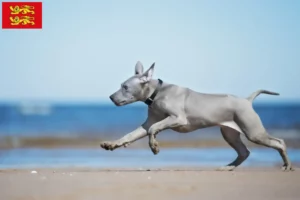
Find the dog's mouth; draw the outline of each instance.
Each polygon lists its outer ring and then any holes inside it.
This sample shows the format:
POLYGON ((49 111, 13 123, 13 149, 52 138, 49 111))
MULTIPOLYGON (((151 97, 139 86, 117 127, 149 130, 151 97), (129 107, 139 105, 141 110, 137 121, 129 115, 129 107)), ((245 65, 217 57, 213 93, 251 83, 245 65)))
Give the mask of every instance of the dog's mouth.
POLYGON ((110 97, 111 101, 117 106, 121 106, 127 103, 127 101, 125 100, 122 101, 116 100, 111 96, 110 97))
POLYGON ((115 103, 117 106, 121 106, 126 104, 127 102, 125 100, 115 103))

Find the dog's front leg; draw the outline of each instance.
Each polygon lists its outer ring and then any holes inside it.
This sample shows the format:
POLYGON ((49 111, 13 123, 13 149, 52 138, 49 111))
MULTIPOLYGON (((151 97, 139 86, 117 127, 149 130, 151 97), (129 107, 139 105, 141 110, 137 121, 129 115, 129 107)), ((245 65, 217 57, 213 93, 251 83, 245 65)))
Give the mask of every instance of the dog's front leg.
POLYGON ((111 151, 119 147, 124 146, 126 147, 131 143, 146 136, 147 135, 147 131, 142 125, 135 130, 127 134, 121 138, 115 141, 105 141, 100 144, 101 147, 107 150, 111 150, 111 151))
POLYGON ((149 115, 146 121, 139 127, 135 130, 127 134, 121 138, 115 141, 105 141, 100 144, 101 147, 107 150, 111 150, 111 151, 117 148, 122 146, 126 147, 131 143, 142 138, 146 136, 148 131, 152 124, 156 122, 155 118, 153 116, 149 115))
POLYGON ((149 135, 149 145, 152 151, 155 155, 159 153, 159 148, 158 143, 155 138, 158 133, 163 130, 176 127, 181 126, 186 124, 186 120, 183 119, 175 116, 170 116, 166 118, 165 119, 153 124, 149 129, 148 133, 149 135))

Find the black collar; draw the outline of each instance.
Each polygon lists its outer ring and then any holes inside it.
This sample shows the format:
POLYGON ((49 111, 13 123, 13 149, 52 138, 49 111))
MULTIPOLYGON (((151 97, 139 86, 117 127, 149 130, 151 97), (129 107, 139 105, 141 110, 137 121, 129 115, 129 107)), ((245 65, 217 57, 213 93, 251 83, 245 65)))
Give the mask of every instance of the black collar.
POLYGON ((145 104, 147 104, 149 106, 153 103, 154 99, 156 96, 158 92, 162 85, 163 81, 159 79, 158 80, 158 84, 155 90, 150 97, 145 100, 145 104))

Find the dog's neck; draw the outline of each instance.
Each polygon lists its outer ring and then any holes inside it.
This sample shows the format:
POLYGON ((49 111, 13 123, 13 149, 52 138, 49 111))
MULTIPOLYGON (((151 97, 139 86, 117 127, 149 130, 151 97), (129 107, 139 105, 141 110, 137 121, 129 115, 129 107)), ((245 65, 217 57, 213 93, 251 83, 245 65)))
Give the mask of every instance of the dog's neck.
POLYGON ((146 86, 147 88, 144 95, 146 97, 143 101, 149 106, 151 105, 154 100, 155 97, 157 93, 158 93, 162 83, 162 81, 160 80, 151 79, 147 84, 146 86), (154 94, 154 98, 153 96, 154 94))

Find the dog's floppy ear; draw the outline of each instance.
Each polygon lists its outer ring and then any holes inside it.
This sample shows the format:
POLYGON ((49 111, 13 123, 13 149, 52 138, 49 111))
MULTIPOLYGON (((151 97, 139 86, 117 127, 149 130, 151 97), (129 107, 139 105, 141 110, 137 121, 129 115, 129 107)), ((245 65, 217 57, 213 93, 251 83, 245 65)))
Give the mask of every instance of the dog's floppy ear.
POLYGON ((145 83, 150 81, 152 77, 154 70, 155 63, 153 63, 149 69, 144 73, 140 79, 142 83, 145 83))
POLYGON ((143 64, 139 61, 138 61, 135 66, 135 75, 139 75, 143 74, 144 69, 143 68, 143 64))

